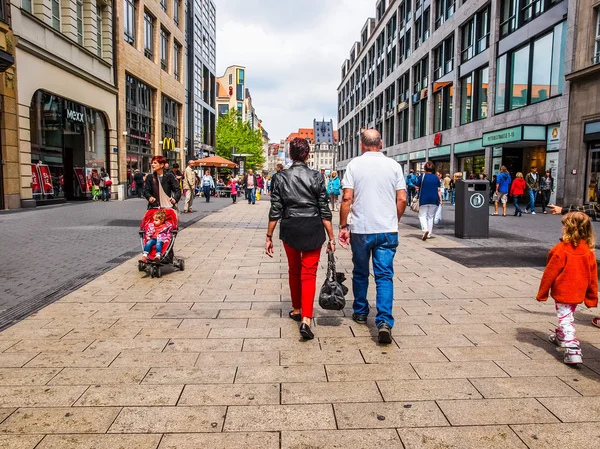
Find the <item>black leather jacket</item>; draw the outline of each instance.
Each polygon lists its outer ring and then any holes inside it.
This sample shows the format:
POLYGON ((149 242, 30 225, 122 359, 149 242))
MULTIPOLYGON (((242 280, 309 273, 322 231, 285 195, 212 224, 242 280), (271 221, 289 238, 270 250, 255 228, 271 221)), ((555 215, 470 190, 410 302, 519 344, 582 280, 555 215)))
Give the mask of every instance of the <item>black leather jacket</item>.
MULTIPOLYGON (((144 197, 148 200, 152 197, 156 198, 154 203, 149 203, 148 208, 156 207, 160 207, 160 197, 158 187, 158 177, 156 173, 151 174, 153 175, 148 175, 144 184, 143 193, 144 197)), ((179 183, 171 171, 167 172, 164 172, 161 183, 166 195, 173 198, 177 201, 178 203, 181 197, 181 191, 179 183)))
POLYGON ((320 172, 310 169, 304 162, 294 162, 290 168, 277 174, 277 180, 273 186, 269 216, 269 221, 276 221, 284 218, 319 218, 323 220, 332 221, 332 214, 328 204, 328 197, 324 182, 324 177, 320 172))

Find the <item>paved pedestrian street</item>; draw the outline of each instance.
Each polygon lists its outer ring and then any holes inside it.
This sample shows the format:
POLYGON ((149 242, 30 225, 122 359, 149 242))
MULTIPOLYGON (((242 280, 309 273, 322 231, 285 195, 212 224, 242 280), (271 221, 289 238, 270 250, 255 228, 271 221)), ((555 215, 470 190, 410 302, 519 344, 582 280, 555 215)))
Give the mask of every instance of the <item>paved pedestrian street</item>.
MULTIPOLYGON (((351 321, 351 292, 344 312, 326 312, 316 306, 315 340, 300 342, 297 323, 286 317, 291 307, 287 282, 287 264, 281 243, 277 240, 273 260, 264 254, 268 201, 252 206, 241 203, 210 215, 181 232, 176 243, 178 256, 186 258, 186 270, 154 279, 138 271, 136 259, 132 259, 0 333, 0 448, 37 449, 110 448, 136 449, 303 448, 473 448, 600 448, 600 331, 589 323, 593 313, 580 308, 576 324, 584 355, 584 366, 575 369, 562 364, 562 353, 544 340, 555 324, 553 303, 538 304, 534 298, 541 274, 538 269, 518 267, 468 268, 444 257, 444 248, 459 248, 463 243, 444 237, 422 243, 418 229, 401 224, 401 242, 396 260, 394 345, 378 346, 372 317, 366 326, 351 321)), ((338 270, 351 274, 351 254, 338 248, 338 270)), ((323 257, 319 273, 319 287, 327 267, 323 257)), ((374 303, 375 289, 371 282, 370 298, 374 303)))

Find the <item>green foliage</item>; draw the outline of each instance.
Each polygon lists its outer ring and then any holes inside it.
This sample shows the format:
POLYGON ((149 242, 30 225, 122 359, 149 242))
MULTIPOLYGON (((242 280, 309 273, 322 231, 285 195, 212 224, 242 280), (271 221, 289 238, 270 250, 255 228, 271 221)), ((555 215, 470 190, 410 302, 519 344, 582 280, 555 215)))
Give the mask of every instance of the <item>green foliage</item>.
POLYGON ((235 152, 241 154, 253 154, 246 159, 246 168, 255 170, 262 167, 265 162, 262 148, 263 144, 261 131, 252 129, 247 121, 246 123, 238 117, 237 110, 231 109, 228 114, 224 115, 218 119, 216 129, 216 154, 229 160, 233 160, 232 154, 232 150, 235 146, 235 152))

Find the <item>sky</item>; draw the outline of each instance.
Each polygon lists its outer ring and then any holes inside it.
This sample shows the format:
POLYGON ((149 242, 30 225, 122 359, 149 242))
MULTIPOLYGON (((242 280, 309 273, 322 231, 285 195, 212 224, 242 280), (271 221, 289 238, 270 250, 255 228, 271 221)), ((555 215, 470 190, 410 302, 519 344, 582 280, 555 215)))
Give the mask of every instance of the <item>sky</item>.
POLYGON ((376 0, 215 0, 217 9, 217 76, 222 76, 229 65, 246 66, 246 86, 250 91, 256 112, 267 132, 271 141, 277 143, 299 128, 312 127, 313 119, 332 119, 337 126, 337 88, 341 81, 341 68, 353 45, 360 37, 360 32, 368 17, 374 17, 376 0))

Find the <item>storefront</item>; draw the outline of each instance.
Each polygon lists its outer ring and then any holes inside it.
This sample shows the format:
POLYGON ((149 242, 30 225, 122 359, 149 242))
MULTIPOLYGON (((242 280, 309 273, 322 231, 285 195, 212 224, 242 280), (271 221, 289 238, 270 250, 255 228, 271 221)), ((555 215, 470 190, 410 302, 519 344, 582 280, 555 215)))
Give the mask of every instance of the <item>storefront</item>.
POLYGON ((422 150, 409 153, 409 167, 414 170, 415 174, 418 173, 422 173, 424 170, 424 165, 426 161, 427 154, 427 150, 422 150))
POLYGON ((401 154, 393 157, 394 160, 399 163, 402 169, 403 173, 405 177, 408 175, 408 154, 401 154))
POLYGON ((435 164, 435 171, 442 173, 443 176, 450 173, 450 158, 451 148, 450 144, 445 146, 436 147, 428 149, 428 159, 435 164))
POLYGON ((486 165, 485 150, 482 144, 482 138, 454 144, 454 154, 456 158, 456 167, 458 167, 458 172, 462 172, 463 176, 463 179, 469 179, 485 173, 486 165))
POLYGON ((161 111, 162 115, 162 144, 163 154, 170 166, 179 162, 180 157, 178 153, 180 152, 178 138, 179 140, 179 104, 168 97, 163 95, 162 98, 162 107, 161 111))
POLYGON ((590 122, 584 124, 584 141, 587 146, 588 152, 587 174, 586 191, 584 197, 586 202, 591 203, 598 202, 600 196, 598 184, 600 180, 600 121, 590 122))
POLYGON ((39 90, 34 94, 30 108, 31 160, 32 194, 36 202, 42 202, 91 199, 91 179, 93 173, 100 173, 101 169, 106 167, 109 160, 107 126, 103 113, 64 98, 39 90))

